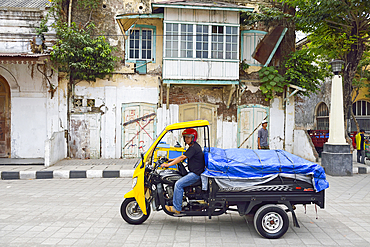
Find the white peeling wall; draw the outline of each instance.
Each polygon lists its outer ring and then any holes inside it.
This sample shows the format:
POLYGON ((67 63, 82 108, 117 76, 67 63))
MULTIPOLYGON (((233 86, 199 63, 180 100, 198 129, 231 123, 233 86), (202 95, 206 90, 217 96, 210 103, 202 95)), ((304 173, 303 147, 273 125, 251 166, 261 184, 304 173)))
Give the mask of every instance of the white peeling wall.
POLYGON ((158 91, 157 84, 158 82, 156 78, 150 78, 150 82, 147 76, 142 76, 136 75, 131 77, 114 78, 114 80, 99 80, 94 83, 80 82, 75 87, 75 97, 79 97, 84 99, 95 99, 95 106, 100 108, 103 113, 101 117, 101 131, 100 135, 102 144, 101 153, 101 158, 120 158, 122 154, 122 104, 131 103, 145 103, 156 104, 158 101, 158 91))
POLYGON ((284 116, 283 102, 282 98, 275 98, 271 100, 270 106, 269 129, 270 133, 269 134, 269 143, 270 149, 279 149, 283 150, 284 148, 284 121, 285 123, 284 116))
MULTIPOLYGON (((58 91, 54 93, 53 100, 50 93, 49 88, 46 80, 37 69, 36 65, 26 64, 2 64, 3 71, 2 74, 8 82, 11 89, 10 101, 11 105, 11 158, 45 158, 45 141, 51 138, 53 132, 64 131, 60 126, 65 122, 65 113, 59 114, 59 95, 58 91)), ((50 78, 50 82, 56 87, 58 86, 58 77, 56 73, 50 78)), ((46 74, 50 75, 50 67, 46 74)))
POLYGON ((294 130, 294 145, 293 154, 294 154, 312 162, 316 162, 314 147, 312 147, 309 138, 310 138, 307 134, 305 130, 294 130))
POLYGON ((294 135, 293 131, 295 127, 295 113, 294 100, 294 96, 289 98, 289 102, 286 105, 285 132, 285 151, 292 153, 293 153, 293 149, 294 135))
POLYGON ((11 158, 44 158, 44 143, 47 138, 46 123, 47 125, 46 116, 46 98, 39 97, 35 96, 36 97, 16 97, 11 99, 11 158))
POLYGON ((222 121, 222 117, 217 120, 217 134, 216 147, 226 149, 233 148, 237 148, 237 122, 228 122, 222 121))

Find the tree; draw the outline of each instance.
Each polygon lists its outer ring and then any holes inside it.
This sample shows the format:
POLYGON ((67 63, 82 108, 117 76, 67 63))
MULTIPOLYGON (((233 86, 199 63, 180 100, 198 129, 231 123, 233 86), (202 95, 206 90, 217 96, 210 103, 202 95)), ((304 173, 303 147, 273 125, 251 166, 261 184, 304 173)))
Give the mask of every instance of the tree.
POLYGON ((106 75, 111 74, 114 70, 114 66, 116 57, 112 56, 112 48, 106 41, 104 36, 92 37, 90 33, 93 29, 94 25, 90 24, 84 29, 79 30, 74 22, 69 28, 66 23, 62 23, 57 28, 57 33, 58 39, 56 45, 53 46, 53 50, 51 53, 51 59, 58 63, 60 71, 67 72, 71 84, 74 84, 81 80, 94 81, 98 78, 103 79, 106 75))
MULTIPOLYGON (((278 20, 294 23, 296 29, 304 32, 309 33, 310 44, 309 49, 327 60, 332 59, 341 59, 345 61, 343 73, 344 111, 346 118, 348 119, 352 104, 352 98, 353 82, 361 60, 365 51, 369 50, 370 28, 370 1, 366 0, 327 0, 323 1, 319 0, 277 0, 284 6, 288 6, 296 10, 294 15, 281 11, 282 8, 273 8, 273 10, 265 10, 260 13, 246 14, 246 21, 250 22, 278 20)), ((264 9, 269 9, 263 6, 264 9)))
MULTIPOLYGON (((69 108, 70 102, 73 97, 73 86, 81 80, 94 81, 98 78, 102 79, 113 72, 117 58, 112 53, 113 49, 103 35, 95 35, 96 30, 91 18, 93 10, 96 10, 101 0, 82 0, 76 1, 77 8, 88 9, 88 17, 86 23, 82 26, 77 26, 72 20, 72 0, 51 0, 52 4, 49 13, 55 20, 53 27, 56 32, 57 40, 51 53, 51 60, 55 62, 60 70, 67 73, 69 80, 67 92, 67 129, 70 130, 70 112, 69 108)), ((69 157, 69 138, 67 138, 67 154, 69 157)))
POLYGON ((60 70, 68 73, 70 84, 74 84, 81 80, 94 81, 98 78, 103 78, 107 75, 111 74, 114 70, 114 66, 117 59, 112 53, 113 49, 107 41, 104 36, 94 35, 95 27, 91 19, 91 15, 92 11, 97 9, 97 5, 99 1, 87 0, 81 0, 76 2, 78 9, 89 9, 89 17, 85 25, 78 27, 75 22, 71 22, 71 8, 72 0, 53 0, 53 4, 50 13, 56 20, 53 27, 56 31, 57 37, 57 41, 51 53, 51 60, 56 62, 60 70), (69 11, 68 16, 66 11, 69 11))

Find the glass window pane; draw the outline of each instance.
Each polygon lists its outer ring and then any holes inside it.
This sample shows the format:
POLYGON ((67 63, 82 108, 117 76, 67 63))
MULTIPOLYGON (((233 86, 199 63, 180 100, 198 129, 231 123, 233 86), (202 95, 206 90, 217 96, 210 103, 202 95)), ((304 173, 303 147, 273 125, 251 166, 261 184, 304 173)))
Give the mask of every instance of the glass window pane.
POLYGON ((223 28, 225 27, 221 26, 218 26, 218 33, 223 33, 223 28))
POLYGON ((134 58, 139 58, 139 50, 135 50, 135 54, 134 58))
POLYGON ((231 27, 227 26, 229 27, 226 27, 226 34, 231 34, 231 27))
POLYGON ((226 55, 226 59, 231 59, 231 52, 226 52, 225 57, 226 55))
POLYGON ((208 58, 208 51, 204 51, 203 54, 203 58, 208 58))
POLYGON ((367 114, 369 117, 370 113, 370 104, 368 101, 367 103, 367 114))
POLYGON ((238 53, 234 52, 232 54, 232 59, 237 59, 237 54, 238 53))
POLYGON ((201 51, 196 51, 196 58, 201 58, 201 51))
POLYGON ((226 44, 226 51, 231 51, 231 44, 226 44))
POLYGON ((178 24, 173 24, 173 31, 178 31, 178 24))
POLYGON ((366 101, 362 101, 362 114, 363 116, 366 115, 366 101))
POLYGON ((356 116, 356 111, 357 113, 356 108, 356 103, 357 102, 353 103, 352 108, 354 116, 355 114, 356 116))
POLYGON ((172 25, 167 23, 166 26, 166 31, 170 31, 168 32, 172 31, 172 25))

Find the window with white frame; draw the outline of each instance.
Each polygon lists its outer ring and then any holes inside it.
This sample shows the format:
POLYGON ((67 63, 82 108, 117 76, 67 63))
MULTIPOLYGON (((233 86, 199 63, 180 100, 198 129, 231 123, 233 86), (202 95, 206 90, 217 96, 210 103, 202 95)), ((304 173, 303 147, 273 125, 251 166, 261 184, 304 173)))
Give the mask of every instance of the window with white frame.
POLYGON ((136 26, 127 32, 128 37, 127 44, 127 54, 126 58, 133 61, 138 60, 151 60, 155 58, 155 44, 154 46, 155 40, 155 27, 150 26, 146 27, 136 26))
POLYGON ((193 25, 186 24, 182 24, 181 27, 181 44, 180 48, 181 50, 180 57, 188 58, 192 58, 193 56, 193 25))
POLYGON ((260 65, 260 63, 252 57, 253 54, 258 44, 267 33, 267 32, 256 30, 250 30, 246 31, 241 31, 241 60, 246 62, 247 64, 252 65, 260 65))
POLYGON ((227 26, 226 29, 226 39, 225 43, 226 45, 225 54, 225 58, 228 59, 237 59, 237 53, 238 35, 238 28, 236 27, 227 26))
POLYGON ((167 23, 165 27, 166 27, 166 32, 165 53, 165 57, 174 58, 178 57, 178 33, 179 27, 178 29, 179 24, 167 23))
POLYGON ((214 58, 223 59, 223 54, 224 48, 223 50, 224 44, 224 26, 212 26, 212 41, 211 46, 212 48, 211 53, 211 57, 214 58))
POLYGON ((208 58, 208 42, 209 26, 207 25, 196 25, 196 58, 208 58))
POLYGON ((165 45, 164 49, 165 51, 164 58, 187 58, 210 59, 219 59, 238 60, 238 44, 239 26, 221 25, 186 24, 184 23, 165 23, 165 45), (193 38, 195 35, 195 42, 193 38), (196 45, 193 45, 194 41, 196 45))
POLYGON ((364 101, 365 100, 360 100, 356 102, 352 105, 353 112, 355 116, 369 116, 370 118, 370 102, 364 101))

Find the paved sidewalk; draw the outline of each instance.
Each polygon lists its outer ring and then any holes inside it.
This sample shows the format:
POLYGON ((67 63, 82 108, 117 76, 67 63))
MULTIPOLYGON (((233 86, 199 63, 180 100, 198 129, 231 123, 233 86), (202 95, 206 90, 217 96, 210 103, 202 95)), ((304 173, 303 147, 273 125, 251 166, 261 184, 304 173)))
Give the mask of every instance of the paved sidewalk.
POLYGON ((297 205, 296 212, 301 228, 293 227, 291 213, 288 213, 290 226, 286 235, 279 239, 266 239, 259 236, 254 228, 252 217, 240 217, 238 212, 233 212, 209 219, 205 217, 172 217, 161 211, 153 211, 147 221, 140 225, 130 225, 123 220, 120 215, 120 206, 123 200, 123 195, 131 189, 131 179, 127 178, 107 179, 70 179, 0 180, 0 246, 79 246, 148 247, 241 247, 282 246, 286 247, 353 246, 368 247, 370 243, 370 174, 356 174, 351 177, 337 177, 327 176, 330 186, 326 191, 326 200, 325 209, 318 209, 317 215, 314 205, 307 205, 306 209, 301 205, 297 205))
MULTIPOLYGON (((137 161, 139 161, 139 158, 123 159, 89 159, 85 160, 77 159, 72 159, 66 158, 49 167, 37 164, 43 163, 43 159, 17 159, 9 159, 7 165, 0 165, 0 175, 1 179, 40 179, 63 178, 106 178, 127 177, 131 178, 134 170, 134 166, 137 161)), ((353 161, 353 173, 356 174, 362 173, 363 174, 370 173, 370 161, 366 161, 366 165, 353 161)))

